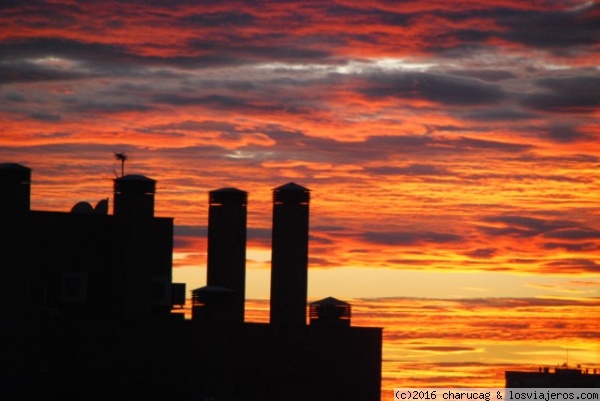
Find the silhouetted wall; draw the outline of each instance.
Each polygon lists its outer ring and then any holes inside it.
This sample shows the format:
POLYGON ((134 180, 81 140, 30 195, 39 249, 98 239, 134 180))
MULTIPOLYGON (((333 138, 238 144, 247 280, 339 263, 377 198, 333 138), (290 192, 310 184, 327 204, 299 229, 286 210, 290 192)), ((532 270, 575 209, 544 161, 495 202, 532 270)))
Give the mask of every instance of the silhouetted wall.
POLYGON ((106 215, 32 211, 13 223, 0 225, 0 295, 0 314, 30 315, 35 314, 53 314, 67 316, 128 316, 138 318, 170 314, 170 297, 173 220, 169 218, 154 218, 142 227, 129 225, 106 215))
POLYGON ((246 240, 247 206, 247 193, 235 188, 223 188, 209 193, 208 255, 207 260, 207 285, 213 287, 224 287, 234 291, 230 313, 232 321, 236 321, 240 323, 244 322, 245 284, 246 240))
POLYGON ((289 183, 273 190, 272 257, 270 311, 270 322, 275 325, 290 326, 306 326, 307 306, 308 245, 309 219, 309 206, 310 194, 308 189, 294 183, 289 183))
POLYGON ((0 360, 0 398, 9 400, 46 398, 68 400, 142 399, 155 400, 186 400, 335 401, 376 401, 380 400, 382 330, 375 328, 357 328, 329 329, 308 327, 290 329, 264 324, 248 324, 232 326, 208 326, 191 321, 126 320, 115 326, 106 321, 74 319, 66 320, 35 318, 26 320, 0 317, 0 344, 8 344, 0 360))

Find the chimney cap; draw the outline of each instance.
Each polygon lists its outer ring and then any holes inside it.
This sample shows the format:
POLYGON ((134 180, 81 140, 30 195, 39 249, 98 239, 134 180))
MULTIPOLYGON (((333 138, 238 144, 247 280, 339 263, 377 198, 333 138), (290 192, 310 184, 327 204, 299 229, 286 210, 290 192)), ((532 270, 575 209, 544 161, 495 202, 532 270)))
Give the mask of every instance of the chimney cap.
POLYGON ((246 206, 247 203, 248 193, 233 187, 226 187, 215 190, 209 192, 209 204, 212 206, 221 206, 225 205, 240 206, 246 206))
POLYGON ((115 181, 120 181, 118 182, 125 181, 141 181, 152 182, 156 182, 156 181, 147 177, 142 175, 133 174, 129 174, 116 178, 115 181))
POLYGON ((340 300, 333 297, 328 297, 321 300, 315 301, 310 303, 310 305, 325 305, 338 306, 342 306, 351 305, 348 303, 340 300))
POLYGON ((273 198, 274 204, 303 205, 308 205, 310 198, 310 190, 293 182, 288 183, 273 189, 273 198))
POLYGON ((225 192, 234 193, 248 193, 245 191, 241 190, 234 187, 224 187, 222 188, 210 191, 212 193, 227 193, 225 192))
POLYGON ((288 183, 280 186, 273 189, 275 191, 293 191, 310 192, 309 188, 304 187, 293 182, 288 183))

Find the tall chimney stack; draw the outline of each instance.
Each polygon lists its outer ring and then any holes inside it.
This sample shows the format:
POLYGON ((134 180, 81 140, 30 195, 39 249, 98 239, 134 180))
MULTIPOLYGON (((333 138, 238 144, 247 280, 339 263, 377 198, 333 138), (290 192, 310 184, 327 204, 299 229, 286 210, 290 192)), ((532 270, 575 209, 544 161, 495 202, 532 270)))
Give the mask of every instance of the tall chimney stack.
POLYGON ((247 208, 247 192, 234 188, 223 188, 209 192, 208 256, 207 261, 207 287, 224 287, 234 292, 233 297, 232 309, 225 312, 233 314, 228 321, 244 323, 245 282, 246 240, 247 208))
POLYGON ((273 189, 272 259, 270 311, 270 324, 288 327, 306 326, 307 296, 309 208, 310 190, 292 182, 273 189))

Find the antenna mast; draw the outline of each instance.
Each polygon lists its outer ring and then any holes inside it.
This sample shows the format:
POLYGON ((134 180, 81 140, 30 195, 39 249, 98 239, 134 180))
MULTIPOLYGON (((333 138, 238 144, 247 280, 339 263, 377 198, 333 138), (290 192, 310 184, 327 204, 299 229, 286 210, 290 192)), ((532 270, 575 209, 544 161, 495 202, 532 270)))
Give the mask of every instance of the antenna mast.
POLYGON ((128 158, 126 154, 123 152, 119 153, 115 152, 114 155, 116 160, 120 160, 121 162, 121 176, 124 176, 124 166, 125 162, 128 158))

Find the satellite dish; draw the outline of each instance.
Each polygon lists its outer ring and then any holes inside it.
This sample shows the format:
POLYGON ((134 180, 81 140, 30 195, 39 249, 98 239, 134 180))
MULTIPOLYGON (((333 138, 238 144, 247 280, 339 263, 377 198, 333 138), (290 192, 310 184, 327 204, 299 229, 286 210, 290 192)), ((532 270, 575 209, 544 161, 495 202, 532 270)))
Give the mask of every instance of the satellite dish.
POLYGON ((94 209, 95 214, 107 215, 108 213, 109 206, 108 202, 108 198, 99 201, 96 205, 94 209))
POLYGON ((84 201, 76 203, 72 208, 70 213, 85 214, 93 213, 95 211, 94 210, 90 203, 84 201))

